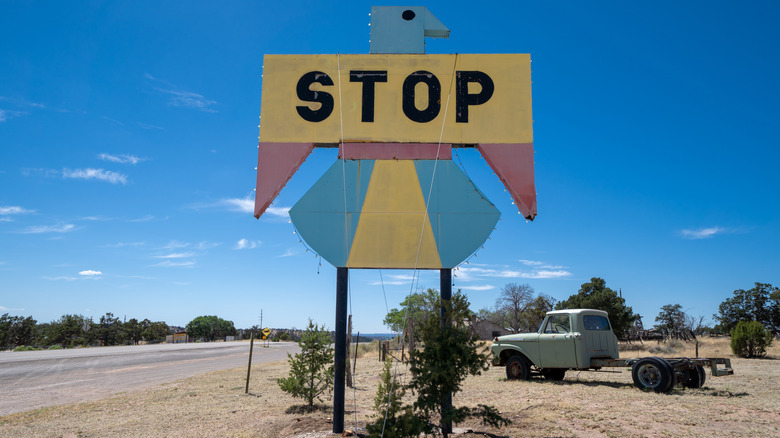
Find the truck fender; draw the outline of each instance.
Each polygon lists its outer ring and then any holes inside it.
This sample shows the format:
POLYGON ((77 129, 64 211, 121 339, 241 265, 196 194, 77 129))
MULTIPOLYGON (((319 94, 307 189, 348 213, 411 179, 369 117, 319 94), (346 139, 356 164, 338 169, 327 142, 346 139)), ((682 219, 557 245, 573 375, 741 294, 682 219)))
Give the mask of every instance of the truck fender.
POLYGON ((530 354, 522 348, 512 345, 514 346, 508 346, 501 351, 499 358, 499 362, 494 364, 502 366, 506 365, 508 359, 515 355, 519 355, 525 358, 526 361, 531 365, 537 366, 532 359, 531 361, 530 354))

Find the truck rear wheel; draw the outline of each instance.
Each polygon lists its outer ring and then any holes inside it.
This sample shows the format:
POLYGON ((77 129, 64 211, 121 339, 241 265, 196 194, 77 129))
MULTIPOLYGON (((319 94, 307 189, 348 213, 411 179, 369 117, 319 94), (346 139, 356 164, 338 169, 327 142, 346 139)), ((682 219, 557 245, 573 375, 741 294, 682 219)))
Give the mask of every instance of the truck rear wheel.
POLYGON ((660 393, 664 393, 670 391, 674 385, 675 381, 675 377, 674 370, 670 364, 661 358, 653 357, 641 358, 632 366, 632 378, 636 386, 640 389, 646 391, 651 390, 660 393))
POLYGON ((566 369, 560 368, 546 368, 541 370, 543 376, 548 380, 556 381, 560 381, 564 379, 566 371, 566 369))
POLYGON ((701 365, 696 365, 695 369, 690 369, 685 371, 685 380, 683 383, 684 386, 688 388, 700 388, 703 386, 706 379, 706 373, 701 365))
POLYGON ((524 357, 519 355, 515 355, 510 357, 506 365, 506 374, 508 380, 530 380, 530 365, 524 357))

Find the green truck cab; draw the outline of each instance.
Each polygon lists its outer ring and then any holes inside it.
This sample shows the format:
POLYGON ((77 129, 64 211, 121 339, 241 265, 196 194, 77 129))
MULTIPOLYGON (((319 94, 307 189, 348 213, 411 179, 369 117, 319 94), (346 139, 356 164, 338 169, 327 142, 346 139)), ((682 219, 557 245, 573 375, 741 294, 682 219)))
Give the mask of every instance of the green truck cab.
POLYGON ((705 382, 704 367, 710 367, 714 376, 733 375, 729 358, 659 358, 655 357, 619 359, 617 339, 610 324, 607 312, 593 309, 569 309, 548 312, 538 331, 534 333, 513 334, 495 338, 491 347, 493 366, 506 366, 506 377, 511 380, 527 380, 534 374, 540 374, 549 380, 562 380, 567 370, 596 370, 606 367, 630 367, 635 385, 641 389, 667 393, 677 384, 699 389, 705 382), (716 366, 725 365, 724 369, 716 366))
POLYGON ((618 358, 617 338, 613 332, 606 312, 592 309, 573 309, 548 312, 538 331, 534 333, 527 333, 502 336, 495 339, 491 348, 493 355, 493 365, 507 365, 507 378, 514 379, 527 379, 530 375, 532 365, 542 374, 549 379, 561 380, 569 369, 592 369, 591 358, 618 358))

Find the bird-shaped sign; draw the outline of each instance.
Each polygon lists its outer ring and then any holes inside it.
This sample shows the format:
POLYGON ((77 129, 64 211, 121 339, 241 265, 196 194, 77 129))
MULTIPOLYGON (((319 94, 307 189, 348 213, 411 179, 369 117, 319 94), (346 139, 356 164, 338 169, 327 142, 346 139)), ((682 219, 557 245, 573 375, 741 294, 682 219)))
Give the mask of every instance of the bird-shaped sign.
POLYGON ((364 268, 440 269, 456 267, 486 241, 501 214, 452 160, 452 147, 476 147, 510 192, 520 213, 531 221, 536 215, 531 107, 530 56, 521 54, 480 54, 424 55, 423 36, 448 37, 449 31, 424 7, 373 7, 370 55, 265 55, 255 212, 260 217, 315 146, 339 147, 339 159, 290 210, 290 217, 304 240, 327 261, 337 267, 364 268))

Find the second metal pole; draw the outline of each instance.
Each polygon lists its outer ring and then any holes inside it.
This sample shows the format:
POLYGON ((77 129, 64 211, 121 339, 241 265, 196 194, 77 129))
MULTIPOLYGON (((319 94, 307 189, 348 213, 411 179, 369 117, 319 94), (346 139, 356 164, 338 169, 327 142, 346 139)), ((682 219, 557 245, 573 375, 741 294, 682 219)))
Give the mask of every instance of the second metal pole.
POLYGON ((344 429, 345 376, 346 364, 346 340, 347 320, 348 268, 344 267, 337 267, 336 301, 336 308, 334 365, 333 416, 333 433, 342 433, 344 429))
MULTIPOLYGON (((452 293, 452 284, 451 269, 440 269, 440 276, 441 311, 440 315, 442 331, 443 330, 452 326, 451 315, 451 309, 450 304, 452 293)), ((448 393, 442 397, 441 408, 442 414, 450 410, 452 406, 452 394, 448 393)), ((452 431, 452 426, 451 422, 443 422, 442 425, 444 429, 442 432, 445 437, 452 431)), ((443 361, 447 363, 449 358, 442 357, 443 361)))

